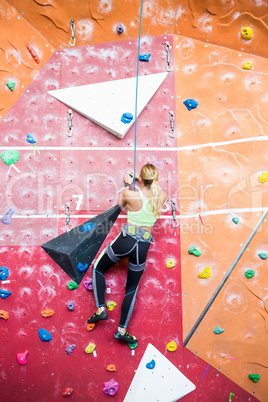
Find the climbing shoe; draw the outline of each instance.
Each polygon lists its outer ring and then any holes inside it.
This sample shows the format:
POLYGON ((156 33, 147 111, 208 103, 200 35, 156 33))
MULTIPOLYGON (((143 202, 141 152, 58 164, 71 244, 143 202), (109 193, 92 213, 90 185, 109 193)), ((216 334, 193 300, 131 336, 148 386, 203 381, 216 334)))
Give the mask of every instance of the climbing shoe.
POLYGON ((100 320, 104 320, 108 319, 108 316, 105 310, 103 310, 99 315, 97 312, 91 317, 87 320, 87 323, 91 323, 98 322, 100 320))
POLYGON ((124 341, 128 343, 134 343, 138 342, 137 338, 135 336, 131 336, 127 331, 123 334, 119 332, 119 330, 118 329, 114 335, 114 337, 115 339, 124 341))

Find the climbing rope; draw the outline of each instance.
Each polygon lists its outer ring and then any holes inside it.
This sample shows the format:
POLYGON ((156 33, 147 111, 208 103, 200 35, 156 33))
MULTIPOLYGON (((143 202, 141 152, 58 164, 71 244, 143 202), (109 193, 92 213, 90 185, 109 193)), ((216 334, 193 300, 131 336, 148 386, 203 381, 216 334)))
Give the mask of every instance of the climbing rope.
POLYGON ((134 145, 134 192, 135 190, 135 184, 136 166, 136 150, 137 130, 137 109, 138 89, 138 84, 139 68, 139 64, 140 44, 141 30, 142 14, 143 0, 141 0, 140 18, 139 27, 138 47, 137 66, 136 85, 136 89, 135 108, 135 126, 134 145))

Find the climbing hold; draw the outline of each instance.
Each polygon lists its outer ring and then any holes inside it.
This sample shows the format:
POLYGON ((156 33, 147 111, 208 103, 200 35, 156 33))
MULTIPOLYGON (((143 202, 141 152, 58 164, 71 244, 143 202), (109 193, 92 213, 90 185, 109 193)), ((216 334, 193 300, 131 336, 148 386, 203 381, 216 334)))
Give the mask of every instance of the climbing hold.
POLYGON ((24 353, 18 353, 16 357, 17 358, 17 362, 21 365, 26 365, 27 363, 27 357, 29 353, 28 349, 27 351, 26 349, 24 353))
POLYGON ((239 217, 236 217, 232 218, 232 221, 237 225, 239 222, 239 217))
POLYGON ((189 254, 192 254, 198 257, 202 254, 201 253, 194 245, 191 245, 190 249, 188 251, 189 254))
POLYGON ((80 261, 77 266, 77 268, 80 272, 84 272, 88 269, 88 265, 87 262, 84 266, 80 261))
POLYGON ((225 331, 224 330, 224 329, 219 328, 221 327, 216 326, 213 331, 215 334, 220 334, 225 331))
POLYGON ((197 108, 198 104, 198 102, 192 99, 188 99, 183 102, 185 106, 186 106, 189 111, 190 111, 194 108, 197 108))
POLYGON ((0 318, 3 318, 5 320, 9 319, 9 313, 3 310, 0 310, 0 318))
POLYGON ((85 350, 86 353, 89 354, 93 352, 95 350, 96 346, 94 343, 89 343, 85 350))
POLYGON ((48 342, 52 340, 52 335, 46 330, 42 328, 41 327, 38 331, 39 336, 43 343, 43 341, 44 341, 48 342))
MULTIPOLYGON (((262 260, 266 260, 268 256, 268 254, 266 253, 259 253, 258 255, 262 260)), ((0 271, 1 273, 1 268, 0 271)))
POLYGON ((89 222, 85 224, 81 227, 81 231, 83 232, 87 232, 92 230, 94 226, 95 225, 91 222, 89 222))
POLYGON ((17 162, 19 159, 20 155, 18 151, 14 150, 6 150, 8 151, 4 151, 0 156, 2 160, 5 164, 9 166, 10 165, 17 162))
POLYGON ((243 39, 250 40, 253 36, 253 30, 249 27, 243 27, 241 31, 241 35, 243 39))
POLYGON ((73 311, 75 307, 74 305, 74 301, 69 301, 67 304, 67 306, 68 310, 73 311))
POLYGON ((260 374, 249 374, 248 377, 250 379, 255 383, 256 383, 258 382, 260 378, 260 374))
POLYGON ((260 183, 263 183, 267 181, 268 179, 268 172, 264 172, 264 173, 258 176, 258 179, 260 183))
POLYGON ((36 141, 32 135, 28 133, 27 136, 27 138, 26 139, 28 143, 34 143, 32 144, 36 143, 36 141))
POLYGON ((136 349, 136 348, 138 345, 138 341, 134 343, 128 343, 129 348, 132 350, 136 349))
POLYGON ((95 323, 88 323, 86 328, 88 332, 89 331, 90 331, 94 329, 95 325, 95 323))
POLYGON ((15 209, 16 208, 13 207, 9 208, 7 212, 6 211, 1 220, 2 223, 7 225, 11 223, 11 220, 13 215, 15 211, 15 209))
POLYGON ((146 368, 150 369, 154 369, 156 364, 154 359, 152 359, 150 363, 149 361, 146 365, 146 368))
POLYGON ((142 61, 149 62, 150 56, 152 56, 148 53, 144 53, 146 54, 139 55, 139 60, 142 61))
POLYGON ((16 83, 13 81, 7 81, 6 84, 8 88, 9 88, 12 92, 16 83))
POLYGON ((116 30, 118 34, 122 34, 124 32, 124 28, 122 24, 119 23, 116 28, 116 30))
POLYGON ((109 311, 112 311, 114 308, 115 307, 117 306, 117 303, 113 301, 108 301, 106 305, 109 311))
POLYGON ((41 313, 42 317, 47 318, 48 318, 54 315, 54 310, 50 309, 45 309, 47 310, 42 310, 41 313))
POLYGON ((67 397, 71 395, 73 393, 73 389, 71 388, 66 388, 62 395, 63 397, 67 397))
POLYGON ((246 278, 250 279, 251 278, 255 275, 254 271, 252 270, 247 270, 245 273, 246 278))
POLYGON ((116 370, 116 366, 114 364, 110 364, 106 366, 106 370, 110 372, 115 372, 116 370))
POLYGON ((173 341, 169 342, 166 346, 166 348, 168 351, 172 351, 171 352, 176 350, 177 348, 177 344, 173 341))
POLYGON ((72 281, 68 283, 67 286, 69 290, 77 289, 78 287, 77 283, 73 281, 72 281))
POLYGON ((206 279, 210 277, 211 275, 211 268, 209 266, 205 266, 207 267, 203 269, 198 275, 199 278, 206 279))
POLYGON ((244 63, 242 67, 242 69, 249 70, 253 67, 253 62, 249 61, 248 61, 244 63))
POLYGON ((175 261, 174 259, 170 258, 171 259, 167 259, 166 262, 166 266, 167 268, 171 268, 175 267, 176 262, 175 261))
POLYGON ((117 393, 119 385, 114 379, 109 380, 111 381, 105 382, 103 383, 104 389, 103 387, 103 392, 111 396, 115 395, 117 393))
POLYGON ((129 113, 123 113, 122 117, 121 118, 121 122, 123 122, 125 124, 129 124, 133 119, 133 114, 129 113))
POLYGON ((6 299, 8 297, 12 294, 10 291, 7 291, 0 289, 0 296, 2 299, 6 299))
POLYGON ((9 275, 9 271, 7 267, 0 267, 0 280, 4 280, 8 278, 9 275))
POLYGON ((65 350, 68 355, 71 355, 73 351, 76 347, 76 346, 74 343, 73 345, 69 345, 66 349, 67 350, 65 350))
POLYGON ((87 277, 83 283, 83 285, 85 288, 86 289, 90 291, 90 290, 94 290, 93 289, 92 279, 88 277, 87 277))
POLYGON ((36 63, 38 64, 40 63, 40 59, 37 54, 33 47, 30 43, 27 43, 26 46, 29 51, 31 54, 36 63))

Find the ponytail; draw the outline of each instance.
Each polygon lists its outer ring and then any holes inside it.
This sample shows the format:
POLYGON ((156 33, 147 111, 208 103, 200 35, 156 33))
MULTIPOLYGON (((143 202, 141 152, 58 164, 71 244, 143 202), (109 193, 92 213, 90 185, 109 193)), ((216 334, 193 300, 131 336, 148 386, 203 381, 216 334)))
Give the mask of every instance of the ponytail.
POLYGON ((141 172, 140 174, 146 187, 150 188, 150 204, 152 208, 152 212, 157 219, 161 214, 162 207, 161 198, 161 192, 158 180, 159 174, 158 169, 153 165, 148 163, 142 167, 141 172))

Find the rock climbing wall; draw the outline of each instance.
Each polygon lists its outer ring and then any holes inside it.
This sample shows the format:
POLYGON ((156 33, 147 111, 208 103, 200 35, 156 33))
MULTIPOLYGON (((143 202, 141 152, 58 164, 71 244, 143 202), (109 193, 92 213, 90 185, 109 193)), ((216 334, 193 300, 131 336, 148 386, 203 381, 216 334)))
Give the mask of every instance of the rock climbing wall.
MULTIPOLYGON (((66 230, 66 203, 70 203, 70 224, 74 227, 116 204, 124 171, 133 168, 134 148, 134 125, 122 141, 72 110, 73 135, 68 138, 68 108, 47 93, 52 90, 127 78, 136 76, 140 1, 107 0, 74 2, 4 1, 0 3, 1 34, 0 44, 1 70, 0 100, 1 153, 10 149, 20 153, 20 159, 12 165, 1 164, 1 216, 12 206, 16 209, 9 225, 1 224, 1 266, 9 268, 9 277, 1 276, 0 288, 7 299, 1 298, 0 309, 9 313, 9 319, 1 318, 0 365, 1 397, 7 401, 60 400, 67 387, 74 389, 70 399, 78 401, 97 401, 109 399, 102 391, 103 383, 113 378, 120 384, 115 400, 123 401, 147 345, 151 343, 195 384, 196 390, 184 397, 185 401, 265 400, 268 391, 264 380, 267 369, 267 360, 263 346, 267 337, 266 280, 267 260, 259 258, 267 253, 267 225, 266 220, 185 349, 183 342, 254 227, 267 203, 267 183, 258 182, 258 176, 267 170, 265 147, 267 135, 267 48, 263 45, 267 31, 267 2, 232 1, 224 4, 214 1, 162 1, 143 1, 141 53, 151 53, 150 62, 139 62, 139 75, 165 72, 167 68, 166 41, 171 47, 171 71, 137 120, 137 168, 149 161, 158 165, 161 175, 161 184, 169 197, 154 234, 156 241, 151 248, 129 330, 139 338, 139 345, 134 351, 112 339, 118 322, 125 283, 126 262, 118 263, 107 275, 108 292, 105 301, 116 301, 117 305, 109 314, 109 321, 98 325, 88 333, 85 322, 95 309, 93 294, 81 284, 74 291, 66 288, 70 279, 39 246, 66 230), (239 32, 245 25, 253 29, 253 39, 244 40, 239 32), (50 342, 42 342, 37 334, 41 327, 53 335, 50 342), (173 227, 171 204, 173 197, 177 205, 178 228, 173 227), (182 102, 190 98, 199 102, 196 109, 188 110, 182 102), (19 365, 15 356, 29 350, 26 365, 19 365), (170 136, 170 110, 174 113, 175 137, 170 136), (197 276, 208 265, 212 275, 205 280, 197 276), (96 345, 95 354, 86 354, 84 350, 90 342, 96 345), (202 253, 199 257, 187 253, 192 244, 202 253), (167 342, 176 342, 178 349, 172 353, 166 349, 167 342), (52 308, 55 315, 45 319, 40 312, 52 308), (117 372, 107 372, 104 367, 112 363, 116 365, 117 372), (260 374, 260 380, 254 384, 247 374, 260 374), (167 259, 175 260, 175 268, 166 267, 167 259), (70 21, 73 17, 75 26, 73 42, 70 21), (254 63, 251 70, 241 69, 248 62, 254 63), (66 304, 74 301, 75 310, 69 311, 66 304), (75 348, 69 356, 65 348, 75 344, 75 348), (225 331, 216 335, 212 330, 217 326, 225 331), (35 144, 26 141, 28 133, 36 140, 35 144), (252 279, 245 276, 247 270, 255 271, 252 279), (233 217, 239 218, 238 225, 231 221, 233 217), (123 32, 116 32, 120 22, 123 32)), ((126 219, 124 211, 117 220, 101 249, 117 234, 126 219)))

